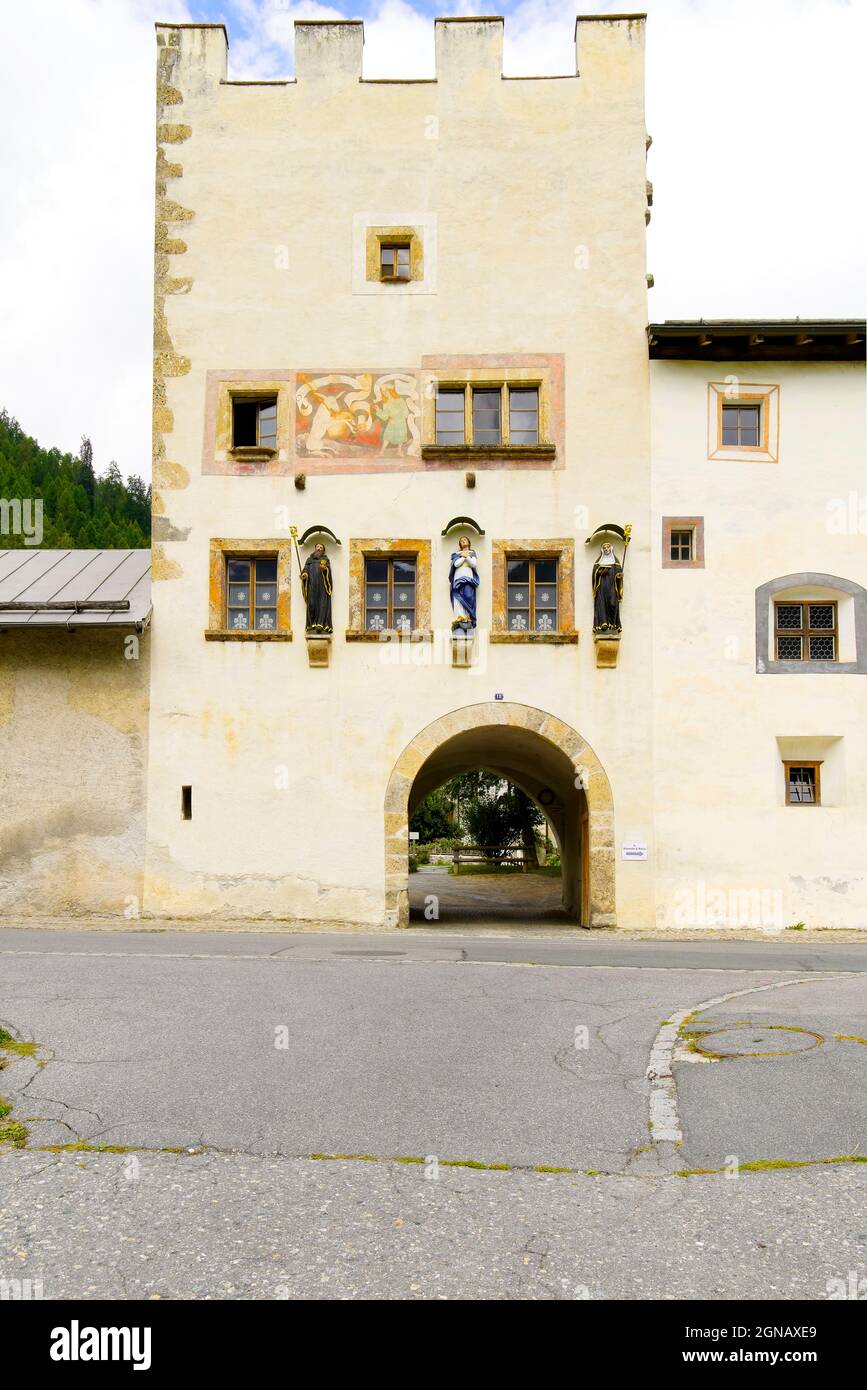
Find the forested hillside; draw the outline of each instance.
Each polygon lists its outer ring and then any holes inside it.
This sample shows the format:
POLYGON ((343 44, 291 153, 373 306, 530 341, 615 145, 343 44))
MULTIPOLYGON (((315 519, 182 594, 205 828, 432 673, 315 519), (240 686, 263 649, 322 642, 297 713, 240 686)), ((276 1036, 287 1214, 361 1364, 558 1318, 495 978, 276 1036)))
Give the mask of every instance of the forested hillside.
MULTIPOLYGON (((78 456, 43 448, 4 410, 0 412, 0 499, 43 499, 41 548, 117 549, 149 547, 151 530, 150 521, 151 488, 135 474, 126 483, 114 459, 99 476, 94 470, 92 444, 84 437, 78 456)), ((0 536, 0 548, 16 548, 24 546, 25 536, 12 533, 11 525, 0 536)), ((5 512, 0 514, 0 522, 7 522, 5 512)))

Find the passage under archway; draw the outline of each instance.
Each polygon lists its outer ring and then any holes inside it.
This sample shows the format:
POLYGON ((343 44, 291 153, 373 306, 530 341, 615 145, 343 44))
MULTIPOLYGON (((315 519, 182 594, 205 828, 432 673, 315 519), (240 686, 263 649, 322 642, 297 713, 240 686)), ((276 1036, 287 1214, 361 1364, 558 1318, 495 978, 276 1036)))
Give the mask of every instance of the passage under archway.
POLYGON ((609 782, 593 750, 574 729, 545 711, 520 704, 489 702, 460 708, 429 725, 416 736, 399 757, 390 777, 385 802, 386 865, 386 920, 392 925, 409 925, 408 822, 415 810, 431 792, 455 775, 480 767, 496 773, 522 789, 544 812, 554 832, 561 855, 563 906, 573 920, 588 926, 616 926, 614 895, 614 840, 613 807, 609 782))

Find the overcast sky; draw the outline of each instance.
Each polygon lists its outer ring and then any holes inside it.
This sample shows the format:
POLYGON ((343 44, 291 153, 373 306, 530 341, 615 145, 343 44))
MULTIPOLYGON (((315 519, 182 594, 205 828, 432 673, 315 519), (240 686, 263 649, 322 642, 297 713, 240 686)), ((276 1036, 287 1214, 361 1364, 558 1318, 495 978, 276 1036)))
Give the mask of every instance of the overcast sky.
MULTIPOLYGON (((76 451, 83 432, 92 436, 98 470, 115 457, 125 473, 150 474, 150 360, 152 293, 154 20, 225 21, 230 39, 231 77, 292 75, 294 18, 363 17, 366 76, 434 76, 433 15, 500 12, 505 15, 505 71, 513 75, 574 72, 574 8, 541 0, 493 5, 434 3, 294 4, 276 0, 30 0, 22 6, 5 1, 0 22, 0 96, 4 214, 0 228, 0 401, 43 445, 76 451)), ((648 167, 655 194, 647 263, 657 280, 649 300, 651 318, 864 315, 864 3, 853 0, 648 0, 647 126, 654 139, 648 167)), ((618 0, 594 12, 628 8, 618 0)))

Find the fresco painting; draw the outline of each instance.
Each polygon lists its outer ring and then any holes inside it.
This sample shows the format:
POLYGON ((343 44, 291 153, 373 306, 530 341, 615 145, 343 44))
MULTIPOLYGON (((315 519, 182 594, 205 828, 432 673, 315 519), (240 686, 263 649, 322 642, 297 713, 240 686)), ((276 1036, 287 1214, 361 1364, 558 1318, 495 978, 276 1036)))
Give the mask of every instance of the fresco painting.
POLYGON ((296 455, 309 458, 421 458, 421 399, 418 376, 410 372, 398 370, 389 372, 331 373, 298 372, 296 386, 296 455))

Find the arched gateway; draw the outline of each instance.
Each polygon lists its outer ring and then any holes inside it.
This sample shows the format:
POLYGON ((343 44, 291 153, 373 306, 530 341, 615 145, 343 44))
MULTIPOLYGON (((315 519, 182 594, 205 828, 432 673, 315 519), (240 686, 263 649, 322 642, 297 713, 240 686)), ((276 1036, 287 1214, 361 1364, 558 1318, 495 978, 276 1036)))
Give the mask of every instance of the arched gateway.
POLYGON ((610 783, 594 751, 574 729, 546 711, 518 703, 488 702, 462 707, 432 722, 415 736, 399 756, 390 776, 385 798, 386 921, 399 927, 408 925, 408 822, 418 805, 446 780, 470 769, 483 768, 507 778, 528 794, 550 820, 561 854, 564 908, 578 921, 590 927, 616 926, 615 900, 614 815, 610 783))

